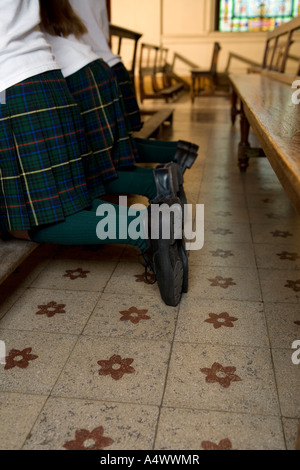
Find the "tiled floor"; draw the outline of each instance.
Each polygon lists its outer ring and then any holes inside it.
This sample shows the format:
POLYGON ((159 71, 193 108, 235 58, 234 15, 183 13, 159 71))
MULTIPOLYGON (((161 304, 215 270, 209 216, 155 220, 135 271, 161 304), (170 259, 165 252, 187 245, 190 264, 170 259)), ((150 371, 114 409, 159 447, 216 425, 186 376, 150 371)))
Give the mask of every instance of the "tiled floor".
POLYGON ((186 97, 175 103, 174 128, 167 130, 167 138, 192 140, 200 145, 200 154, 196 164, 185 176, 185 187, 189 204, 205 204, 205 242, 202 251, 190 251, 190 289, 177 308, 166 307, 160 299, 157 285, 145 285, 135 251, 122 247, 41 247, 0 287, 0 340, 5 341, 7 357, 6 366, 0 364, 0 449, 45 449, 96 448, 108 450, 198 450, 214 448, 239 449, 294 449, 300 414, 300 366, 292 362, 293 342, 300 339, 300 218, 294 212, 266 159, 252 160, 246 174, 240 175, 236 162, 236 152, 239 135, 238 123, 232 128, 229 119, 229 100, 223 97, 197 99, 194 105, 186 97))

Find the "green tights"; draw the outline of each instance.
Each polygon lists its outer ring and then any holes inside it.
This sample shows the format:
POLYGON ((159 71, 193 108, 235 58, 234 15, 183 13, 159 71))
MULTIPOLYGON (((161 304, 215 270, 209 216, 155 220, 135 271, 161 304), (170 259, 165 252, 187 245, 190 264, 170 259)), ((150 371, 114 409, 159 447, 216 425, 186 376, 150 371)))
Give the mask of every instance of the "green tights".
POLYGON ((109 244, 124 244, 138 247, 141 251, 145 250, 146 244, 142 224, 138 224, 144 211, 138 211, 133 215, 128 213, 128 208, 109 203, 99 200, 95 200, 90 209, 81 211, 77 213, 67 217, 64 221, 32 229, 29 233, 31 240, 37 243, 47 243, 65 245, 86 245, 109 244), (100 239, 97 233, 97 226, 104 237, 109 227, 110 229, 110 238, 100 239), (140 236, 136 239, 132 238, 129 233, 135 226, 135 220, 137 225, 136 230, 140 236), (108 211, 112 215, 111 222, 107 225, 108 218, 107 217, 108 211), (96 215, 99 208, 103 215, 96 215))

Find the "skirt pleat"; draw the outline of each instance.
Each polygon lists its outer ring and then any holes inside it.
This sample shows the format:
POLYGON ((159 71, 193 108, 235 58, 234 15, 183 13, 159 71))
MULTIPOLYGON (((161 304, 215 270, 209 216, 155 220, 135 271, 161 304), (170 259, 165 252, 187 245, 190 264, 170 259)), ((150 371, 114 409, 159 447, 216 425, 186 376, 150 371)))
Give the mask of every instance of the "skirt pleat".
POLYGON ((104 181, 109 181, 117 176, 116 172, 123 168, 135 165, 135 158, 137 154, 137 149, 134 141, 129 134, 125 116, 123 104, 120 99, 121 95, 115 76, 109 67, 101 60, 96 60, 67 78, 68 87, 79 107, 85 123, 85 129, 89 144, 94 154, 95 171, 100 172, 104 181))
POLYGON ((130 131, 139 131, 143 127, 143 123, 141 117, 139 106, 137 101, 135 89, 129 74, 122 62, 119 62, 111 68, 115 74, 121 93, 124 104, 126 118, 130 126, 130 131))
POLYGON ((51 71, 31 78, 6 90, 6 104, 0 106, 0 203, 1 227, 5 230, 28 230, 37 226, 58 222, 90 206, 93 199, 105 193, 101 178, 95 183, 90 165, 92 154, 87 144, 84 129, 84 125, 78 107, 69 91, 65 80, 60 71, 51 71))

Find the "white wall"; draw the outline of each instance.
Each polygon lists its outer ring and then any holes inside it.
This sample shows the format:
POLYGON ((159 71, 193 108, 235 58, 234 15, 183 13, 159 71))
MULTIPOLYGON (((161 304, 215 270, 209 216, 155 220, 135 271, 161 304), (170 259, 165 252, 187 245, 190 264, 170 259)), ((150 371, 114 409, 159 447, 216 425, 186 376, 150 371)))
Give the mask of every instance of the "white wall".
MULTIPOLYGON (((174 51, 181 54, 204 69, 210 66, 213 43, 219 41, 222 48, 218 67, 219 71, 223 71, 227 65, 228 55, 231 52, 244 56, 256 62, 262 61, 266 37, 266 33, 222 33, 214 30, 215 0, 111 0, 112 10, 112 23, 143 33, 140 42, 146 42, 154 44, 161 44, 169 48, 169 59, 171 63, 174 51)), ((238 61, 233 60, 230 70, 237 72, 245 70, 247 66, 238 61)), ((126 46, 122 55, 124 62, 128 61, 126 46)), ((179 73, 183 73, 186 68, 183 64, 177 64, 180 68, 179 73)))

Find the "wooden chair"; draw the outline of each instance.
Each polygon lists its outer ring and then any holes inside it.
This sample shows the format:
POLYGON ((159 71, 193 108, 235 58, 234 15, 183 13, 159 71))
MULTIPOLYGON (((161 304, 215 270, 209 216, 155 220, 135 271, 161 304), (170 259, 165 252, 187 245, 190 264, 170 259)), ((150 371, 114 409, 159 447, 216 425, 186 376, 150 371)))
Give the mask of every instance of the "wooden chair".
POLYGON ((127 39, 132 41, 132 56, 131 63, 130 67, 126 67, 128 71, 133 84, 135 86, 135 74, 136 60, 138 43, 143 34, 115 25, 109 24, 111 41, 114 37, 118 38, 118 46, 116 52, 120 56, 123 43, 123 39, 127 39))
POLYGON ((142 43, 141 47, 140 58, 139 76, 140 82, 140 99, 142 103, 146 99, 162 99, 167 102, 175 97, 184 89, 184 85, 182 82, 173 84, 172 79, 168 72, 169 71, 167 59, 168 50, 169 49, 146 43, 142 43))
POLYGON ((216 41, 214 44, 211 66, 209 70, 201 70, 201 68, 191 70, 191 78, 192 82, 191 91, 191 99, 193 103, 196 96, 200 96, 202 91, 204 90, 203 83, 203 79, 208 79, 210 83, 212 90, 214 91, 217 85, 217 67, 218 59, 221 48, 220 44, 216 41))

